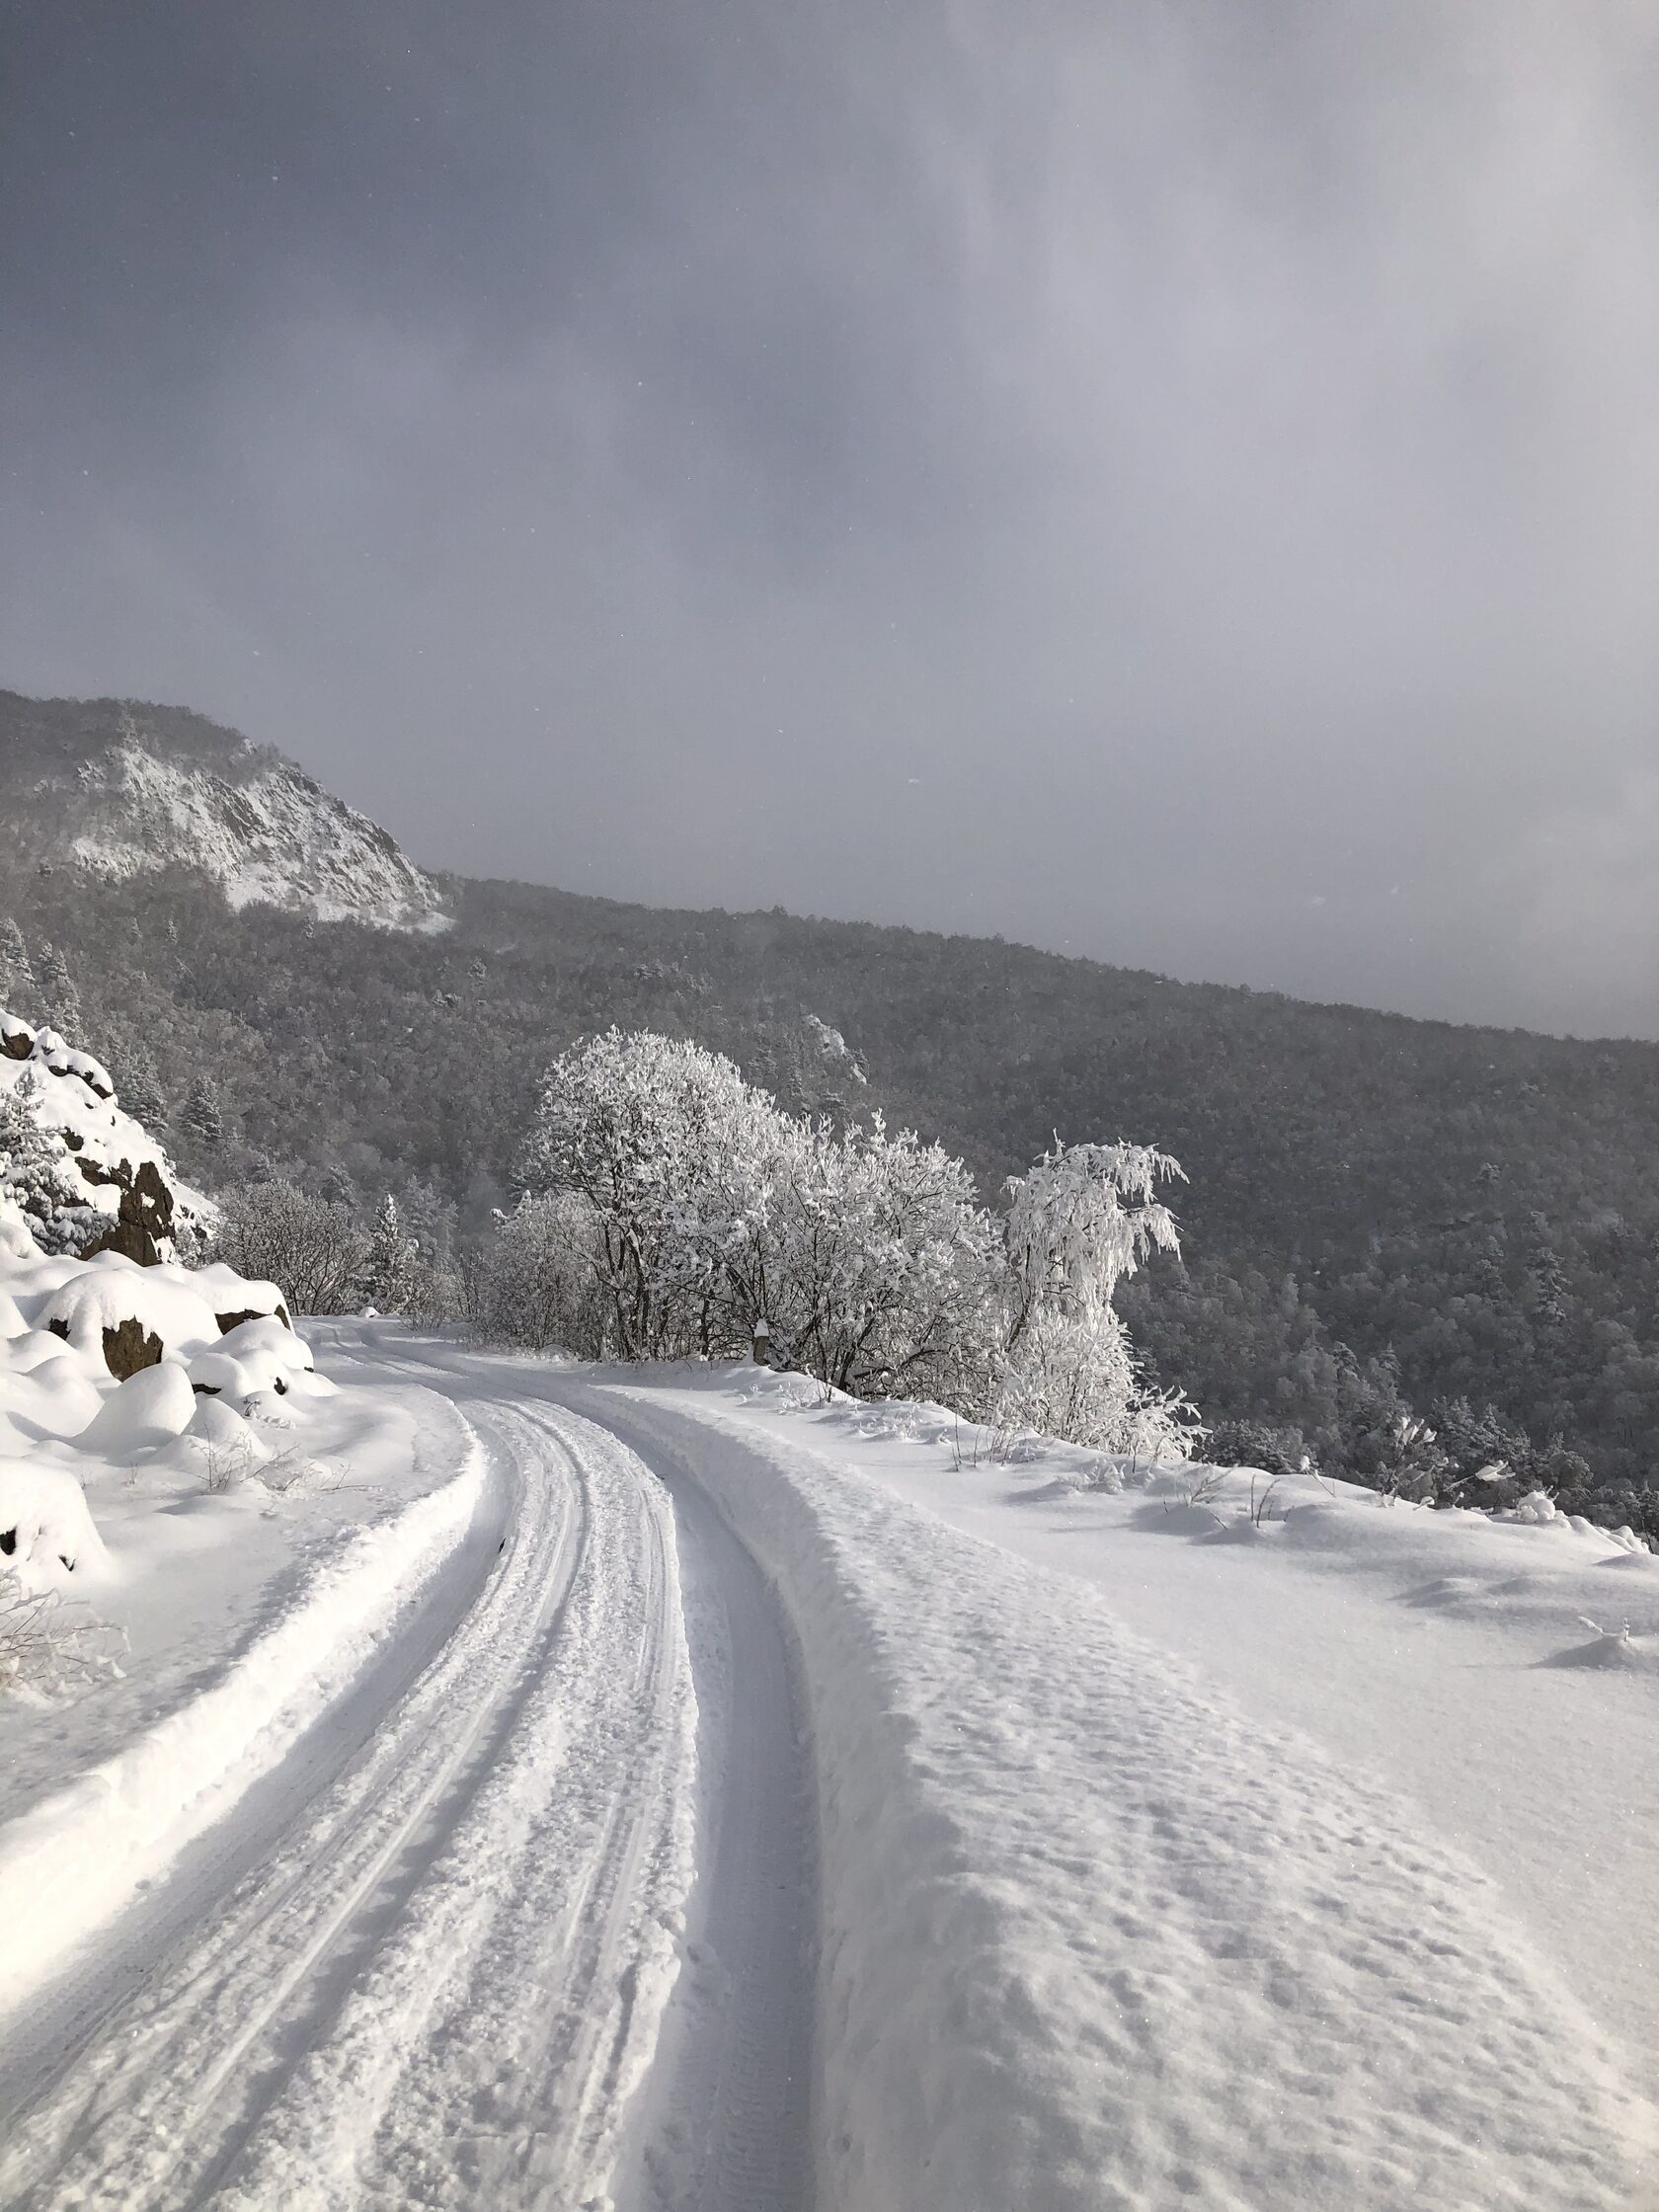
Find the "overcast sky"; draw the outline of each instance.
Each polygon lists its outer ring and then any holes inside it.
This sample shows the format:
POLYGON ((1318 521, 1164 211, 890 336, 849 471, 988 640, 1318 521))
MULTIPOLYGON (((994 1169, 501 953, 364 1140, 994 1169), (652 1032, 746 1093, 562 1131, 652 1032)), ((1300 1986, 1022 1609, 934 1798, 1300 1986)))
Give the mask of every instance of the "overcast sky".
POLYGON ((1647 0, 290 0, 0 1, 0 683, 186 702, 283 748, 434 864, 659 902, 790 908, 1014 936, 1162 971, 1473 1019, 1659 1036, 1659 6, 1647 0))

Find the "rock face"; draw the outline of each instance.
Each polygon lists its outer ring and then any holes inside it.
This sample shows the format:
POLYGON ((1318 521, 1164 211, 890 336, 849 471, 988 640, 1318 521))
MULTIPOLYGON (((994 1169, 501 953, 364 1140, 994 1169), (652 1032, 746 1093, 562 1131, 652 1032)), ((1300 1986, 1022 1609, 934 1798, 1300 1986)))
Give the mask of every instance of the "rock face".
POLYGON ((152 1331, 145 1330, 141 1322, 129 1317, 114 1328, 105 1328, 103 1332, 103 1350, 106 1364, 118 1381, 125 1381, 140 1370, 160 1364, 163 1350, 161 1339, 152 1331))
POLYGON ((134 1172, 123 1160, 114 1170, 102 1169, 96 1176, 89 1174, 86 1162, 77 1161, 88 1180, 118 1189, 119 1210, 114 1223, 84 1247, 81 1256, 88 1259, 103 1251, 118 1251, 142 1266, 158 1265, 171 1241, 175 1217, 175 1197, 153 1160, 144 1160, 134 1172))
POLYGON ((182 710, 118 701, 46 701, 0 692, 0 831, 24 851, 110 877, 127 878, 176 866, 209 877, 236 908, 261 903, 308 912, 323 920, 356 920, 393 929, 434 930, 447 926, 436 887, 411 862, 388 832, 319 785, 283 755, 182 710))

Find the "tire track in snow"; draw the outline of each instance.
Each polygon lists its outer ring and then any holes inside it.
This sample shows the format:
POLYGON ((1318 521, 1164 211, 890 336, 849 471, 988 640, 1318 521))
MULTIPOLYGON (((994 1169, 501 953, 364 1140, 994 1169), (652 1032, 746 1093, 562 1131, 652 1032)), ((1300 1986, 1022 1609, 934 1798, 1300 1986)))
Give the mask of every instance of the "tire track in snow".
POLYGON ((348 1771, 301 1811, 276 1851, 226 1897, 203 1897, 200 1925, 136 1997, 117 2007, 65 2076, 8 2125, 0 2158, 0 2194, 18 2207, 346 2204, 580 2203, 604 2185, 628 2093, 647 2059, 672 1967, 672 1931, 689 1872, 691 1706, 667 1501, 622 1449, 531 1409, 480 1405, 478 1423, 520 1490, 499 1568, 447 1645, 348 1771))

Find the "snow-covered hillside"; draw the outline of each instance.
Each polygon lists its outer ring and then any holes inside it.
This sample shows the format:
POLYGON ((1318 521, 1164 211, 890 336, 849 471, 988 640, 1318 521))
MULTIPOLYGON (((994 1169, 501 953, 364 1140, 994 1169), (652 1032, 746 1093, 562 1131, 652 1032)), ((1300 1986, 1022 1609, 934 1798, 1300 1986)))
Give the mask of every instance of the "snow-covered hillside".
POLYGON ((177 864, 211 876, 236 907, 259 903, 310 911, 325 920, 356 919, 390 927, 430 929, 445 926, 436 891, 384 830, 283 759, 262 764, 240 782, 157 755, 135 734, 80 773, 88 826, 75 833, 68 848, 81 865, 118 878, 177 864))
POLYGON ((389 928, 434 931, 448 925, 436 887, 408 859, 389 832, 329 792, 280 753, 182 710, 118 701, 31 701, 0 693, 0 824, 22 856, 51 868, 67 863, 117 881, 177 866, 207 877, 235 907, 269 904, 332 920, 354 919, 389 928))

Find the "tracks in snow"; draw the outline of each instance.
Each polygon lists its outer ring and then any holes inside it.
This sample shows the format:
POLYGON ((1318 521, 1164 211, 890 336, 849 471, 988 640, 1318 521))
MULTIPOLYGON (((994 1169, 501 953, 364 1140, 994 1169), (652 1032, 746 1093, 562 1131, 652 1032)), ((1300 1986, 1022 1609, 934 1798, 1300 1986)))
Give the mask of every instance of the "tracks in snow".
MULTIPOLYGON (((465 1400, 502 1484, 515 1494, 499 1561, 429 1666, 322 1785, 299 1796, 276 1842, 234 1879, 234 1855, 181 1862, 169 1946, 7 2113, 0 2091, 0 2201, 36 2212, 90 2208, 438 2206, 570 2207, 602 2201, 622 2144, 624 2116, 654 2050, 698 1839, 694 1707, 670 1499, 621 1443, 569 1412, 514 1390, 521 1374, 476 1362, 462 1378, 418 1372, 465 1400)), ((739 2063, 725 2087, 725 2119, 699 2131, 686 2111, 687 2037, 670 2038, 675 2086, 654 2084, 643 2109, 669 2132, 632 2164, 661 2172, 665 2138, 691 2173, 765 2168, 769 2146, 798 2139, 796 2116, 766 2109, 778 2085, 739 2063)), ((701 1591, 692 1613, 752 1643, 748 1607, 766 1605, 747 1556, 705 1525, 689 1545, 701 1591)), ((707 1930, 733 1949, 732 1987, 796 1964, 741 1937, 730 1887, 704 1877, 696 1896, 727 1895, 707 1930)), ((781 2208, 805 2200, 774 2156, 772 2177, 724 2203, 781 2208)), ((724 1834, 774 1850, 766 1806, 724 1834)), ((788 1715, 740 1701, 729 1709, 771 1736, 788 1715)), ((744 1758, 791 1762, 793 1744, 746 1738, 744 1758)), ((722 1969, 703 1952, 687 1988, 705 2000, 722 1969)), ((778 1682, 782 1647, 760 1650, 758 1679, 778 1682)), ((730 1649, 729 1674, 745 1674, 750 1650, 730 1649)), ((720 1820, 704 1806, 705 1842, 720 1820)))

